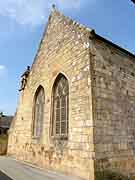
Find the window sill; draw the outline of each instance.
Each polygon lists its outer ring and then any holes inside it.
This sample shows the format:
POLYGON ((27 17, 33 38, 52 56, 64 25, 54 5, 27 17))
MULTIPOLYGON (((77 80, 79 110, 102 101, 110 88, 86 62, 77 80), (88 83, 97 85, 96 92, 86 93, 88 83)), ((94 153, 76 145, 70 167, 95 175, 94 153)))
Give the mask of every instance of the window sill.
POLYGON ((52 139, 55 140, 64 141, 68 141, 68 137, 66 136, 52 136, 52 139))
POLYGON ((40 137, 38 136, 32 136, 32 139, 40 139, 40 137))

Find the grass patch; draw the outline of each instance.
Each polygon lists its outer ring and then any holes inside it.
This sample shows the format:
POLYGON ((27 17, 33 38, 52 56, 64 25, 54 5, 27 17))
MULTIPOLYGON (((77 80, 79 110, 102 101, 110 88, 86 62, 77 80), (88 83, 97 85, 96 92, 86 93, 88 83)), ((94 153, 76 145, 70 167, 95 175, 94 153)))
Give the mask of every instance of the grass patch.
POLYGON ((8 136, 4 134, 3 134, 1 135, 0 136, 0 155, 5 155, 7 152, 8 136))

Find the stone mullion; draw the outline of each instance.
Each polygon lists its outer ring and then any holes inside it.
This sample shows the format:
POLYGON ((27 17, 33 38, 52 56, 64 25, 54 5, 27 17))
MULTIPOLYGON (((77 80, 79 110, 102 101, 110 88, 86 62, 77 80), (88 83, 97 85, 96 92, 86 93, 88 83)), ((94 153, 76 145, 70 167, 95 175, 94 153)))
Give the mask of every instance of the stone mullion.
POLYGON ((67 98, 68 96, 66 94, 66 108, 65 106, 66 112, 66 121, 65 119, 66 123, 66 137, 68 135, 68 131, 67 133, 68 127, 67 128, 68 120, 68 102, 67 98))
POLYGON ((61 100, 62 102, 62 97, 60 97, 60 128, 59 126, 60 130, 59 136, 61 136, 62 135, 61 130, 61 124, 62 112, 62 104, 61 100))
POLYGON ((36 122, 37 120, 36 131, 36 136, 39 137, 39 133, 40 125, 40 118, 39 120, 40 114, 40 104, 38 104, 38 109, 37 118, 36 122))
POLYGON ((56 97, 54 101, 54 106, 53 110, 54 112, 53 111, 54 115, 53 126, 53 135, 56 136, 56 112, 57 114, 56 107, 56 97))
POLYGON ((34 124, 34 136, 36 136, 37 132, 36 127, 37 129, 37 103, 36 105, 35 109, 36 107, 35 111, 34 124))

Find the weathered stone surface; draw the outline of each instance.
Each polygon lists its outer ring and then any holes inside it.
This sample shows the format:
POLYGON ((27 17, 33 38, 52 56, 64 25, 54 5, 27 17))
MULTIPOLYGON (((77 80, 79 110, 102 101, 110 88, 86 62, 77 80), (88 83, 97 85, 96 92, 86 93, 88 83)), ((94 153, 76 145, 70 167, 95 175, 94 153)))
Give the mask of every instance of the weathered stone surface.
POLYGON ((31 71, 29 77, 26 88, 25 89, 20 96, 20 101, 15 119, 14 126, 11 130, 9 140, 8 153, 13 155, 19 159, 31 162, 41 167, 48 168, 61 171, 88 179, 89 173, 94 174, 94 166, 92 157, 93 149, 93 132, 92 113, 90 91, 91 86, 87 84, 90 78, 89 65, 89 50, 88 46, 89 36, 89 31, 84 28, 74 24, 69 20, 58 12, 54 11, 50 16, 47 29, 42 41, 31 71), (54 144, 50 136, 51 102, 52 89, 54 81, 59 73, 63 73, 67 78, 69 82, 70 91, 69 100, 69 139, 67 143, 63 145, 62 153, 54 144), (43 132, 39 142, 32 138, 32 112, 34 95, 39 85, 43 85, 45 92, 45 104, 44 115, 43 132))
POLYGON ((38 52, 32 67, 25 89, 20 96, 20 100, 18 106, 16 115, 10 132, 8 148, 8 154, 14 155, 17 159, 28 161, 41 167, 58 170, 81 177, 87 180, 94 180, 94 171, 110 168, 111 170, 120 171, 120 173, 135 174, 134 166, 135 162, 135 111, 135 64, 133 56, 123 51, 119 48, 98 38, 92 34, 92 31, 76 23, 54 10, 51 15, 43 38, 38 52), (62 149, 58 149, 58 144, 54 144, 50 136, 51 116, 51 108, 52 88, 56 78, 59 73, 63 73, 67 77, 69 84, 69 135, 68 142, 61 144, 62 149), (42 136, 38 141, 32 137, 32 126, 33 120, 32 116, 33 110, 33 101, 35 93, 40 84, 43 86, 45 91, 45 103, 43 129, 42 136))
POLYGON ((128 56, 122 52, 110 46, 103 42, 96 40, 94 43, 94 47, 95 55, 93 59, 94 64, 93 67, 94 73, 93 88, 93 92, 94 104, 93 108, 95 116, 94 117, 94 123, 95 127, 94 132, 94 138, 96 162, 96 166, 100 169, 109 168, 112 170, 120 171, 121 173, 130 174, 135 173, 134 169, 135 145, 134 147, 135 141, 135 110, 134 112, 135 106, 135 74, 134 76, 135 68, 135 64, 134 59, 128 56))

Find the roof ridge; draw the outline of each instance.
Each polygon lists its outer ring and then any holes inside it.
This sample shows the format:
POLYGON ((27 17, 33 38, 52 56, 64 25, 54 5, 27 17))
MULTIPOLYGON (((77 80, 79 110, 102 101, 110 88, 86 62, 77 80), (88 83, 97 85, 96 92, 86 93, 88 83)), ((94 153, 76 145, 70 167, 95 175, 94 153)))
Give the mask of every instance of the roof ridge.
POLYGON ((123 47, 121 46, 123 45, 117 45, 119 44, 112 42, 114 41, 110 39, 110 40, 107 38, 100 35, 96 33, 95 29, 87 27, 87 26, 83 24, 78 22, 75 20, 74 20, 71 18, 65 15, 55 7, 57 6, 53 4, 52 7, 52 12, 55 12, 62 16, 68 20, 72 21, 73 25, 75 25, 80 28, 84 28, 82 29, 86 30, 91 33, 92 36, 96 36, 94 37, 100 39, 116 48, 130 56, 134 58, 135 58, 135 54, 123 47))
POLYGON ((35 64, 37 57, 41 47, 41 45, 44 39, 45 34, 47 30, 50 20, 53 15, 53 13, 55 13, 64 18, 68 21, 70 21, 72 24, 81 29, 82 27, 82 29, 87 31, 87 32, 91 33, 91 35, 98 39, 102 40, 107 43, 118 49, 123 52, 132 57, 135 58, 135 54, 134 54, 120 45, 117 44, 112 42, 112 41, 107 39, 107 38, 101 36, 96 33, 95 29, 87 27, 87 26, 74 20, 68 16, 64 15, 62 12, 57 9, 55 4, 52 4, 52 7, 50 15, 49 14, 47 24, 43 33, 43 35, 39 44, 39 45, 38 49, 34 58, 34 60, 32 64, 31 69, 32 69, 34 64, 35 64))

